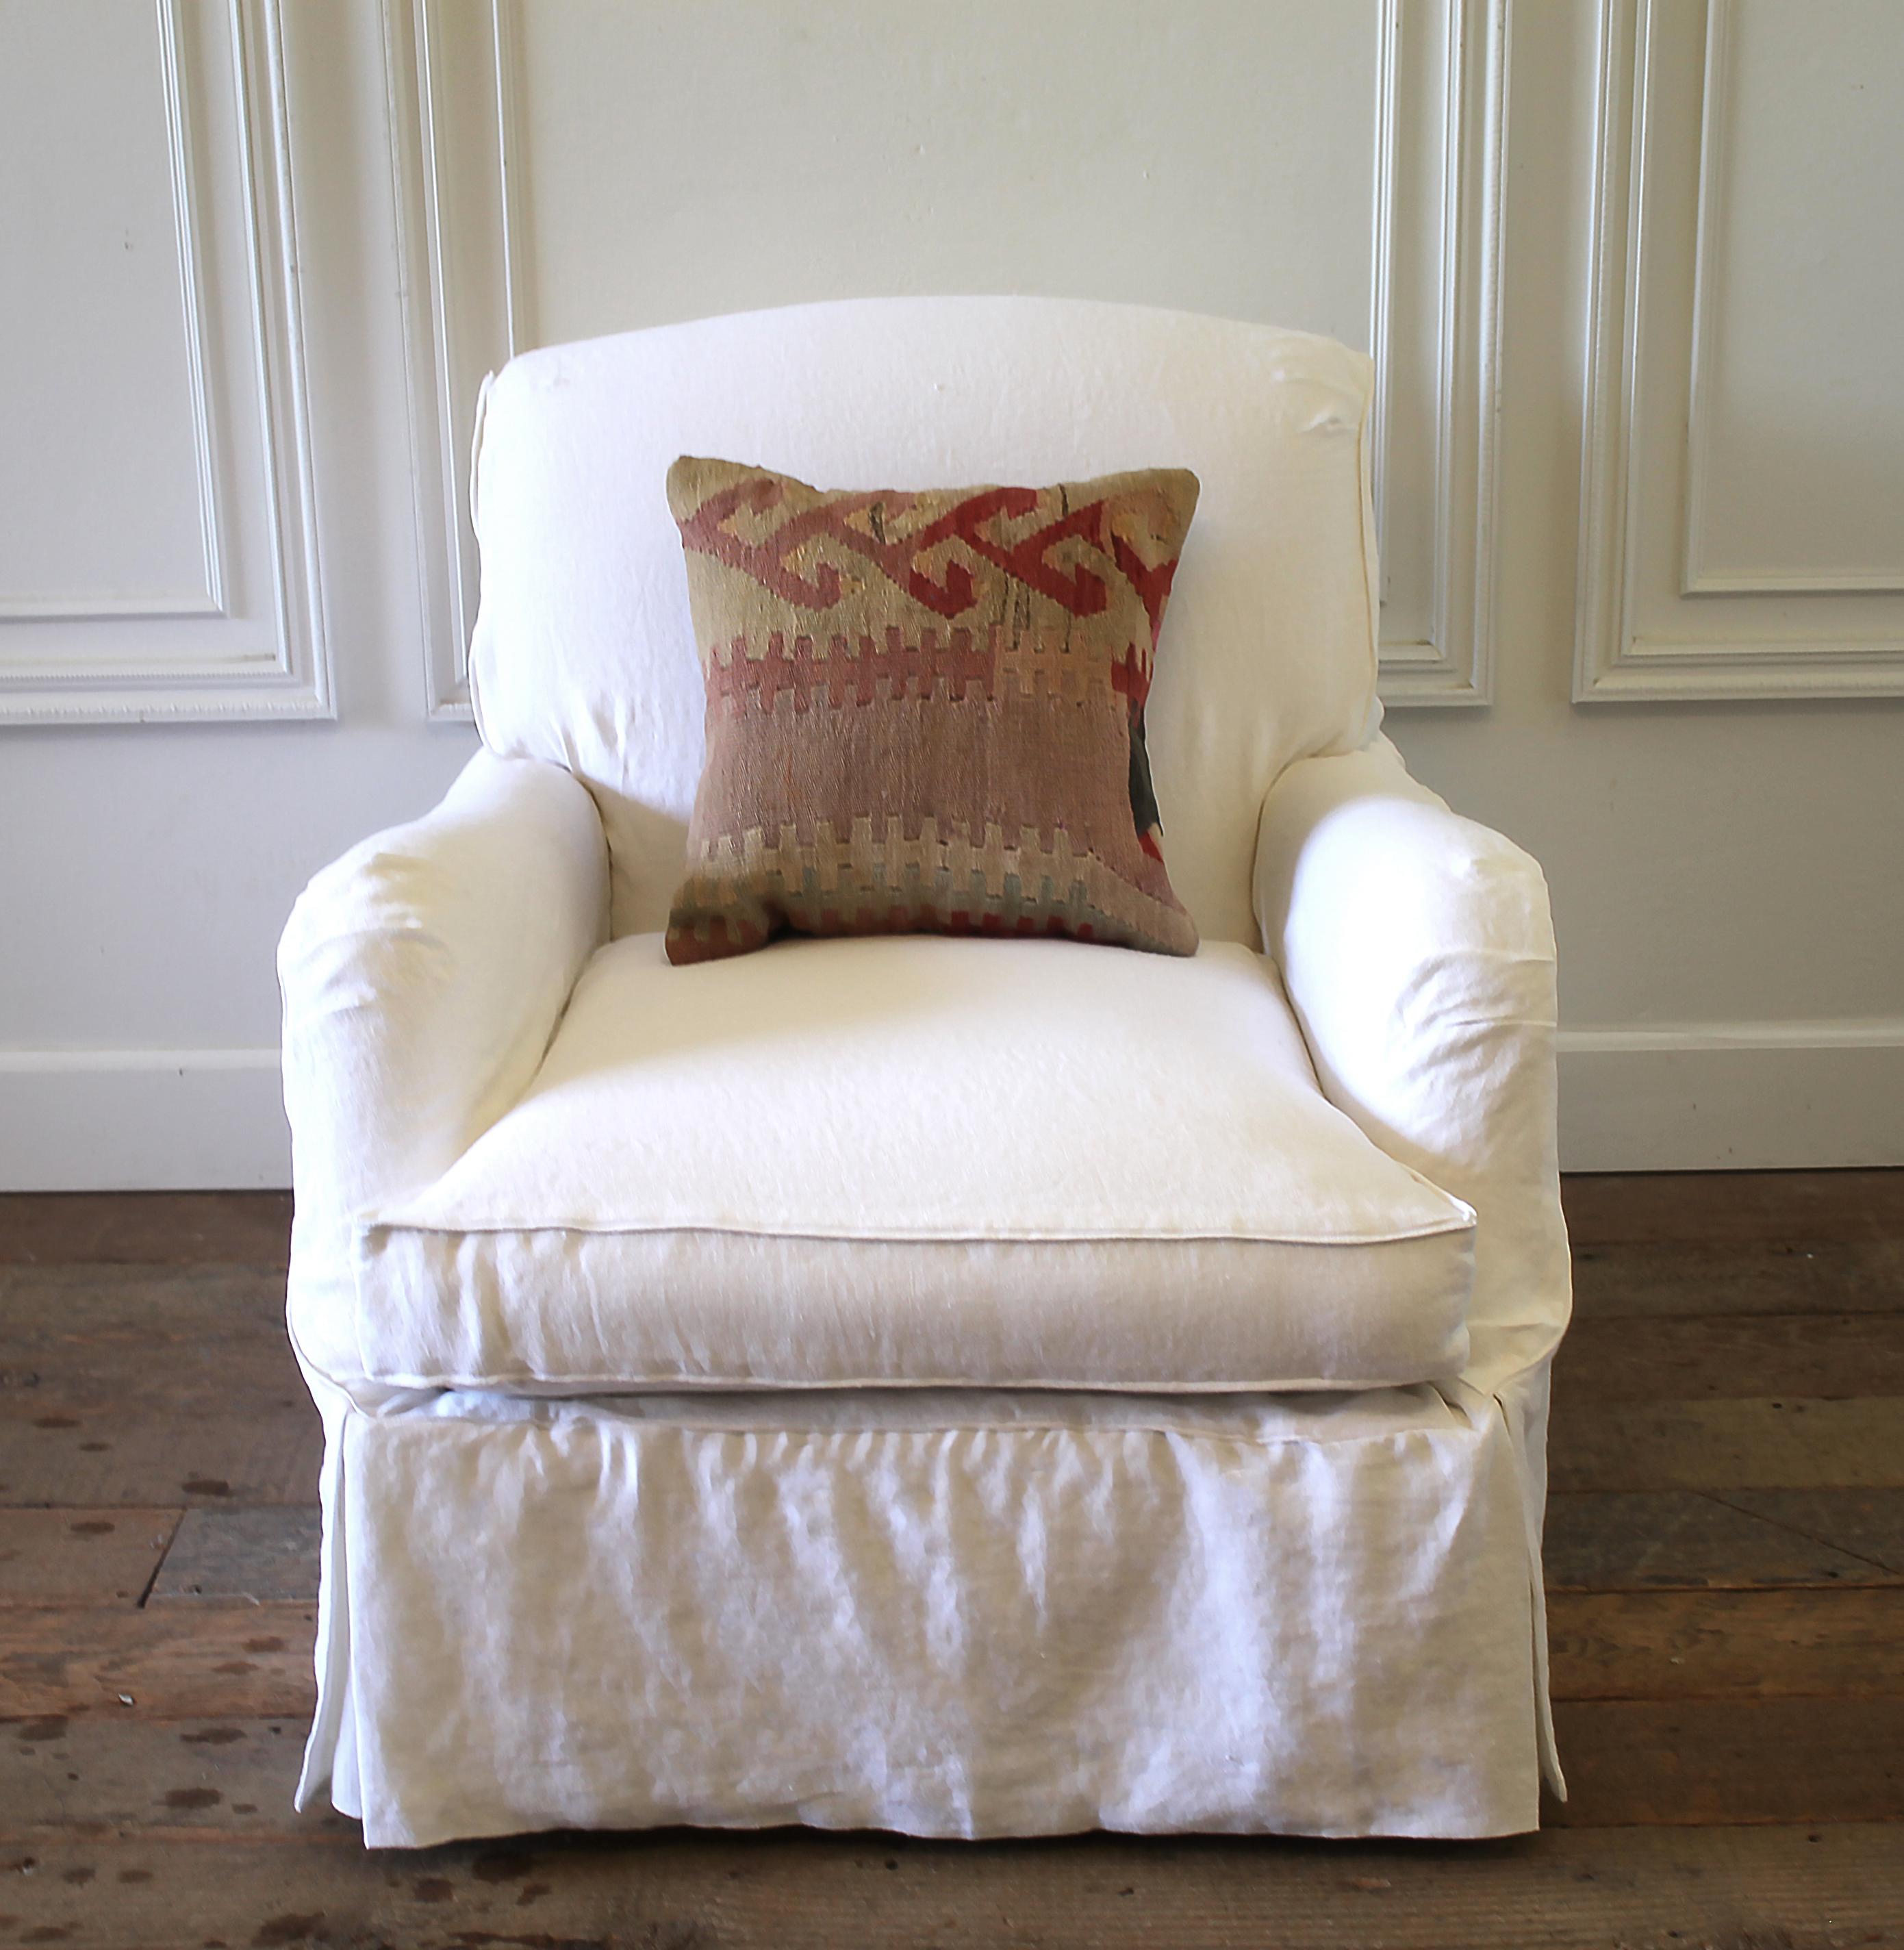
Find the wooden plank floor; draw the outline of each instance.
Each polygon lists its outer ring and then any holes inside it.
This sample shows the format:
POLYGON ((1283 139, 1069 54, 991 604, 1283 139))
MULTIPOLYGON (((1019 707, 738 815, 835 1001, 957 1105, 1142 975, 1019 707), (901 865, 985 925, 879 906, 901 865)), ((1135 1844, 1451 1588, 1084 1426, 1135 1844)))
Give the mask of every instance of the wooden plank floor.
POLYGON ((0 1198, 0 1945, 645 1945, 653 1950, 855 1945, 1564 1945, 1781 1950, 1904 1942, 1904 1172, 1581 1179, 1569 1183, 1579 1315, 1557 1367, 1548 1565, 1556 1714, 1572 1795, 1539 1836, 1466 1846, 1117 1838, 973 1847, 789 1831, 743 1836, 680 1830, 369 1854, 340 1817, 294 1818, 288 1802, 312 1689, 318 1429, 284 1343, 281 1314, 288 1202, 273 1195, 0 1198))

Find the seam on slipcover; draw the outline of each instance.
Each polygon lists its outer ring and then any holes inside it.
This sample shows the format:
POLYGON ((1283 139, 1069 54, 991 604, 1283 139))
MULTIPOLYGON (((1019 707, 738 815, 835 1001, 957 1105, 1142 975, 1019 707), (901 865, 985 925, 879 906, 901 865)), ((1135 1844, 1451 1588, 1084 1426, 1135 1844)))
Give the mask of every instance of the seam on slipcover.
MULTIPOLYGON (((1363 579, 1369 651, 1361 743, 1380 728, 1385 713, 1380 696, 1380 604, 1379 559, 1374 524, 1373 449, 1375 388, 1372 369, 1361 391, 1361 413, 1357 431, 1356 451, 1363 579)), ((1264 796, 1274 787, 1272 780, 1264 796)))
MULTIPOLYGON (((335 1384, 347 1399, 335 1432, 326 1429, 326 1450, 321 1471, 331 1472, 332 1506, 323 1513, 319 1543, 320 1631, 313 1648, 313 1662, 317 1695, 291 1799, 294 1811, 304 1814, 323 1793, 332 1789, 335 1763, 348 1688, 351 1630, 347 1568, 344 1554, 344 1436, 351 1419, 360 1413, 341 1384, 335 1384)), ((293 1328, 288 1334, 300 1362, 306 1360, 293 1328)), ((313 1363, 304 1363, 313 1372, 324 1373, 313 1363)))
MULTIPOLYGON (((819 1427, 768 1422, 742 1425, 673 1417, 665 1421, 618 1415, 612 1400, 587 1397, 549 1401, 549 1408, 618 1422, 622 1426, 695 1434, 725 1435, 745 1438, 779 1435, 853 1439, 986 1433, 1027 1436, 1149 1434, 1260 1449, 1295 1444, 1393 1443, 1447 1434, 1482 1435, 1481 1424, 1467 1406, 1438 1384, 1413 1384, 1431 1388, 1460 1422, 1447 1428, 1416 1428, 1334 1435, 1313 1429, 1270 1434, 1228 1431, 1158 1417, 1118 1423, 1061 1421, 1054 1418, 1032 1422, 958 1416, 905 1428, 819 1427)), ((384 1415, 365 1411, 370 1420, 391 1423, 407 1419, 435 1422, 455 1422, 482 1429, 547 1423, 551 1417, 530 1415, 502 1422, 438 1404, 384 1415)), ((1339 1390, 1346 1397, 1375 1390, 1339 1390)))
POLYGON ((1550 1667, 1542 1546, 1525 1480, 1528 1445, 1523 1418, 1510 1413, 1504 1396, 1497 1391, 1492 1398, 1507 1428, 1516 1472, 1523 1479, 1519 1488, 1528 1559, 1537 1761, 1538 1771, 1558 1800, 1564 1803, 1569 1797, 1560 1762, 1550 1694, 1550 1667))
POLYGON ((1344 1249, 1407 1244, 1475 1231, 1476 1220, 1470 1209, 1468 1217, 1410 1230, 1348 1235, 1270 1235, 1206 1231, 960 1232, 868 1229, 855 1232, 767 1228, 707 1221, 644 1223, 556 1220, 528 1223, 438 1223, 363 1217, 353 1223, 354 1239, 360 1247, 377 1233, 450 1238, 520 1236, 566 1232, 587 1237, 652 1237, 670 1234, 709 1234, 749 1238, 833 1241, 844 1244, 892 1244, 911 1245, 1196 1243, 1344 1249))
MULTIPOLYGON (((497 374, 493 370, 486 373, 480 385, 475 410, 469 450, 468 506, 472 531, 477 537, 480 553, 481 539, 479 488, 482 455, 490 396, 497 374)), ((473 720, 481 746, 493 751, 497 749, 486 729, 479 693, 475 659, 470 656, 466 658, 466 679, 473 720)))
MULTIPOLYGON (((897 1394, 930 1389, 985 1390, 1031 1393, 1046 1391, 1121 1396, 1164 1394, 1196 1395, 1351 1394, 1377 1390, 1439 1386, 1458 1378, 1461 1370, 1385 1378, 1232 1379, 1199 1381, 1156 1378, 1124 1381, 1039 1378, 1036 1380, 980 1379, 970 1376, 859 1376, 800 1379, 751 1376, 707 1377, 676 1375, 541 1375, 530 1372, 419 1378, 413 1372, 366 1369, 362 1378, 385 1386, 422 1391, 504 1394, 519 1389, 589 1391, 585 1394, 530 1394, 521 1399, 560 1404, 582 1400, 677 1393, 754 1394, 862 1391, 897 1394)), ((327 1376, 347 1388, 347 1380, 327 1376)))
MULTIPOLYGON (((732 1436, 743 1440, 767 1433, 801 1438, 862 1438, 980 1434, 1037 1437, 1142 1434, 1258 1449, 1292 1444, 1364 1442, 1388 1445, 1416 1438, 1432 1439, 1444 1434, 1472 1435, 1472 1425, 1445 1429, 1425 1428, 1332 1438, 1310 1433, 1270 1437, 1246 1435, 1163 1422, 1105 1425, 1055 1422, 1024 1423, 955 1420, 915 1429, 812 1428, 794 1427, 766 1431, 677 1420, 645 1426, 687 1434, 732 1436)), ((447 1413, 436 1419, 466 1422, 477 1427, 507 1426, 447 1413)))

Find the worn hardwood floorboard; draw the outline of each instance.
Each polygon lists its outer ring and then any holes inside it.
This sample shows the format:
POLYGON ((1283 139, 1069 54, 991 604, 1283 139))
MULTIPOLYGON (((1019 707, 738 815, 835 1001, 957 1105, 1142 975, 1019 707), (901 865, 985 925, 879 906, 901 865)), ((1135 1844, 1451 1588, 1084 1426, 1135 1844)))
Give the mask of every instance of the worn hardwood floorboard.
POLYGON ((1555 1360, 1555 1386, 1572 1403, 1756 1399, 1765 1396, 1768 1375, 1793 1396, 1825 1398, 1904 1395, 1904 1313, 1576 1319, 1555 1360))
POLYGON ((1548 1612, 1551 1690, 1557 1700, 1825 1698, 1840 1700, 1904 1695, 1904 1587, 1834 1591, 1825 1603, 1815 1590, 1563 1592, 1550 1596, 1548 1612))
POLYGON ((1570 1795, 1566 1805, 1550 1802, 1544 1818, 1562 1827, 1895 1821, 1904 1819, 1904 1698, 1811 1699, 1556 1701, 1556 1729, 1570 1795))
MULTIPOLYGON (((1848 1590, 1825 1606, 1809 1591, 1559 1592, 1549 1601, 1553 1693, 1560 1700, 1895 1696, 1904 1688, 1904 1590, 1848 1590)), ((243 1719, 307 1715, 314 1702, 312 1659, 315 1606, 307 1601, 120 1610, 92 1606, 35 1606, 0 1616, 0 1719, 117 1712, 128 1697, 140 1720, 207 1718, 223 1713, 243 1719)))
POLYGON ((291 1204, 288 1192, 215 1192, 8 1194, 0 1197, 0 1264, 132 1263, 197 1266, 222 1262, 288 1265, 291 1204))
POLYGON ((112 1609, 76 1606, 23 1609, 0 1614, 0 1721, 133 1712, 143 1719, 307 1718, 314 1705, 315 1605, 303 1603, 112 1609))
POLYGON ((1904 1583, 1904 1491, 1674 1491, 1559 1492, 1549 1497, 1544 1556, 1550 1591, 1860 1585, 1904 1583))
POLYGON ((1846 1491, 1740 1488, 1724 1492, 1724 1503, 1744 1514, 1784 1527, 1796 1535, 1823 1539, 1892 1574, 1904 1573, 1904 1490, 1846 1491))
POLYGON ((222 1264, 198 1270, 127 1266, 27 1266, 0 1271, 0 1505, 148 1505, 163 1497, 189 1503, 309 1503, 314 1494, 322 1434, 285 1337, 282 1271, 222 1264))
POLYGON ((207 1849, 148 1836, 45 1839, 0 1850, 0 1931, 74 1950, 201 1950, 201 1945, 401 1945, 413 1950, 518 1945, 559 1950, 834 1950, 930 1945, 939 1950, 1129 1950, 1182 1944, 1206 1950, 1797 1950, 1904 1945, 1904 1855, 1889 1827, 1848 1825, 1817 1828, 1575 1830, 1470 1845, 1347 1844, 1190 1837, 1135 1843, 1111 1836, 974 1846, 784 1831, 743 1836, 680 1830, 368 1855, 346 1839, 273 1845, 235 1839, 207 1849))
MULTIPOLYGON (((1548 1612, 1553 1693, 1560 1699, 1896 1696, 1904 1690, 1904 1589, 1847 1590, 1825 1606, 1808 1590, 1554 1593, 1548 1612)), ((307 1714, 313 1703, 313 1604, 309 1600, 117 1609, 89 1606, 33 1606, 0 1616, 0 1718, 108 1712, 129 1696, 139 1718, 198 1718, 226 1713, 246 1718, 307 1714)))
POLYGON ((78 1367, 103 1362, 105 1374, 117 1376, 124 1372, 111 1365, 114 1350, 151 1357, 156 1350, 216 1348, 224 1357, 285 1353, 285 1272, 282 1267, 222 1264, 196 1267, 115 1264, 0 1266, 0 1330, 6 1333, 9 1360, 30 1364, 52 1350, 78 1367))
POLYGON ((201 1506, 186 1511, 148 1595, 149 1607, 242 1601, 257 1603, 313 1600, 317 1590, 320 1515, 315 1507, 290 1506, 227 1509, 201 1506))
POLYGON ((1575 1247, 1573 1266, 1576 1321, 1783 1313, 1904 1313, 1904 1238, 1850 1241, 1821 1240, 1807 1244, 1622 1241, 1575 1247))
POLYGON ((152 1580, 179 1521, 179 1509, 65 1508, 29 1509, 0 1509, 0 1607, 84 1603, 102 1606, 138 1603, 152 1580))
POLYGON ((1616 1242, 1790 1244, 1795 1242, 1904 1240, 1904 1171, 1879 1168, 1833 1170, 1573 1175, 1563 1180, 1563 1199, 1571 1241, 1577 1248, 1616 1242))
POLYGON ((298 1818, 291 1806, 305 1730, 303 1721, 288 1715, 251 1719, 228 1714, 179 1720, 148 1718, 134 1709, 101 1709, 76 1714, 39 1715, 0 1727, 0 1839, 15 1839, 60 1830, 186 1830, 276 1838, 327 1830, 355 1835, 354 1826, 335 1814, 298 1818))
POLYGON ((1834 1400, 1781 1395, 1775 1398, 1625 1403, 1596 1402, 1574 1404, 1563 1381, 1556 1377, 1550 1453, 1550 1486, 1558 1491, 1904 1487, 1904 1397, 1834 1400))
POLYGON ((314 1491, 322 1454, 321 1425, 309 1405, 235 1403, 220 1409, 217 1390, 181 1388, 176 1394, 114 1415, 109 1406, 65 1400, 49 1412, 74 1427, 35 1425, 36 1419, 0 1414, 0 1506, 147 1506, 160 1497, 184 1504, 307 1503, 314 1491))

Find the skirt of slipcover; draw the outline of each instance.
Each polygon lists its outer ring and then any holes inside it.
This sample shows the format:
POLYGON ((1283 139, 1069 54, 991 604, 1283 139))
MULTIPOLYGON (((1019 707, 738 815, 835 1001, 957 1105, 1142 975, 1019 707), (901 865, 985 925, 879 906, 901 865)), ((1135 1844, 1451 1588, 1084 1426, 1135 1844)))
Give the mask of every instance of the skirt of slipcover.
POLYGON ((375 1846, 561 1827, 807 1824, 963 1837, 1108 1829, 1464 1836, 1523 1831, 1537 1823, 1537 1668, 1527 1534, 1514 1444, 1496 1400, 1456 1385, 1323 1397, 1213 1399, 927 1391, 548 1402, 469 1394, 394 1398, 372 1413, 325 1388, 331 1442, 319 1698, 302 1799, 329 1785, 375 1846))

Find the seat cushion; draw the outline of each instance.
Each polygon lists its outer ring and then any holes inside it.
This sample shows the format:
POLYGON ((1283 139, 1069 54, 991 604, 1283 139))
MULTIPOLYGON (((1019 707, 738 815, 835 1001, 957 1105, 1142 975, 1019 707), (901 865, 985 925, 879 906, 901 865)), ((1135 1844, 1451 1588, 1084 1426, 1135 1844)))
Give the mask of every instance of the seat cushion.
POLYGON ((1189 1390, 1360 1388, 1453 1377, 1466 1358, 1473 1213, 1381 1150, 1322 1096, 1272 966, 1247 949, 1219 942, 1179 961, 1057 940, 787 939, 759 954, 672 968, 653 933, 618 940, 594 956, 531 1089, 433 1186, 361 1220, 355 1233, 360 1341, 367 1374, 391 1382, 581 1393, 635 1388, 980 1385, 1189 1390))

